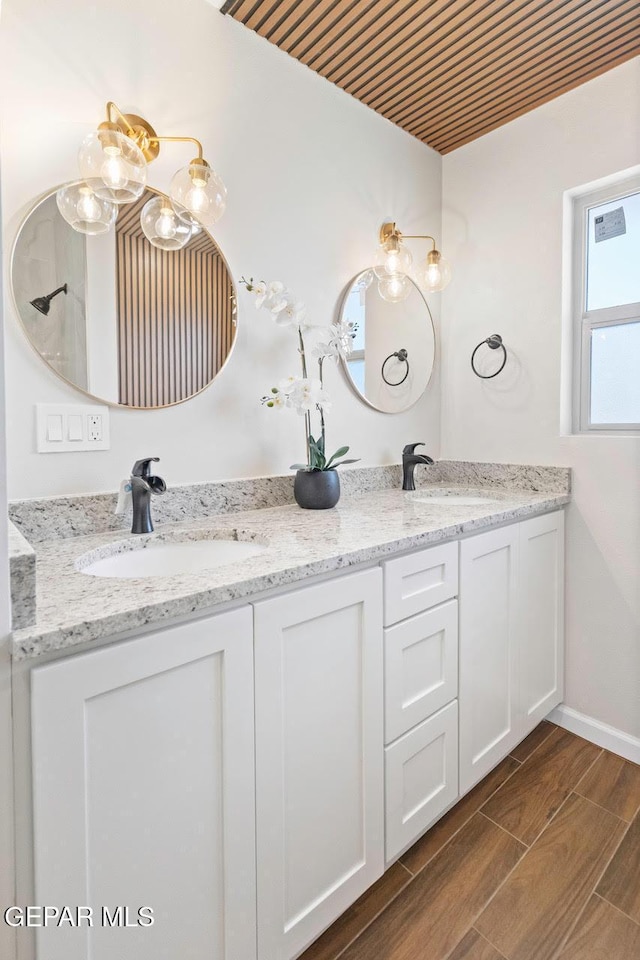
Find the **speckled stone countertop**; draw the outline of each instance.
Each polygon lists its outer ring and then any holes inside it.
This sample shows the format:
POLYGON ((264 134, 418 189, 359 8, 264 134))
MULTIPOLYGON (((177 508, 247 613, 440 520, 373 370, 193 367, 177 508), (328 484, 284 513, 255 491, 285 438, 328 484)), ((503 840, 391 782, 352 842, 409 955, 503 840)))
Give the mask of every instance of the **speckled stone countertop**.
POLYGON ((205 612, 217 604, 250 598, 269 590, 367 562, 377 562, 390 556, 560 508, 570 500, 568 474, 565 470, 566 483, 548 484, 538 491, 512 477, 513 488, 497 482, 474 489, 469 482, 478 477, 468 472, 459 475, 464 485, 429 484, 412 493, 388 489, 349 492, 332 511, 307 511, 289 504, 156 525, 156 533, 142 538, 111 530, 91 536, 76 536, 37 543, 37 623, 13 633, 14 660, 34 659, 43 653, 106 639, 152 623, 188 617, 195 612, 205 612), (98 551, 94 556, 140 548, 159 540, 187 540, 208 538, 254 540, 267 547, 261 554, 197 573, 152 579, 117 579, 88 576, 77 569, 78 558, 90 551, 98 551), (468 505, 429 503, 429 493, 441 495, 447 491, 487 497, 486 503, 468 505))
POLYGON ((12 623, 14 629, 32 625, 36 619, 36 555, 33 548, 10 520, 8 526, 8 537, 11 595, 12 623))

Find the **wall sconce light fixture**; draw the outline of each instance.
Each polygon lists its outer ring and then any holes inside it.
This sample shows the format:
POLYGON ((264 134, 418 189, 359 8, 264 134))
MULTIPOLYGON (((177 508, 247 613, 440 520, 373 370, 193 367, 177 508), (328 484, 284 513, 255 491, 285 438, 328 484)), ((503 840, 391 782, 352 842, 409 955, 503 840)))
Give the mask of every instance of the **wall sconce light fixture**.
POLYGON ((451 269, 449 263, 436 248, 435 239, 428 235, 403 235, 397 228, 395 222, 384 222, 380 228, 379 243, 374 260, 373 270, 378 279, 378 290, 383 299, 395 302, 405 299, 410 291, 409 279, 414 259, 403 241, 407 239, 426 239, 431 241, 432 248, 414 270, 413 274, 419 286, 428 292, 435 292, 444 289, 451 279, 451 269))
POLYGON ((155 198, 145 205, 141 218, 143 229, 150 242, 163 249, 179 249, 189 241, 194 227, 210 226, 220 218, 225 210, 227 193, 223 182, 204 158, 202 144, 193 137, 160 137, 145 119, 133 114, 123 114, 114 102, 107 102, 107 119, 82 142, 78 155, 80 172, 84 182, 58 190, 57 203, 61 214, 75 230, 91 235, 107 232, 116 220, 118 206, 138 200, 145 188, 147 177, 147 165, 156 158, 162 142, 191 142, 197 147, 197 156, 173 176, 169 188, 169 199, 161 209, 156 209, 163 198, 155 198))

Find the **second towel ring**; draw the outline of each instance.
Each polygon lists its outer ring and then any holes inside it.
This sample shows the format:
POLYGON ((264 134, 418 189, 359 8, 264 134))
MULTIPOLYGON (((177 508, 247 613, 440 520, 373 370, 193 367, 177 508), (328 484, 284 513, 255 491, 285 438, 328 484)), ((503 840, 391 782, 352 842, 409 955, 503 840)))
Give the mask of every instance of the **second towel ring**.
POLYGON ((480 342, 475 348, 471 356, 471 366, 474 373, 481 379, 491 379, 497 376, 505 367, 507 360, 507 353, 501 335, 495 334, 480 342), (474 362, 477 351, 485 344, 492 350, 502 349, 504 355, 500 367, 494 373, 486 375, 479 373, 475 366, 474 362))
POLYGON ((409 374, 409 368, 408 353, 406 349, 402 348, 400 350, 389 355, 383 362, 381 369, 382 380, 389 386, 398 386, 405 382, 409 374), (406 364, 406 371, 403 377, 398 381, 393 382, 388 380, 385 374, 385 364, 394 357, 398 359, 398 361, 406 364))

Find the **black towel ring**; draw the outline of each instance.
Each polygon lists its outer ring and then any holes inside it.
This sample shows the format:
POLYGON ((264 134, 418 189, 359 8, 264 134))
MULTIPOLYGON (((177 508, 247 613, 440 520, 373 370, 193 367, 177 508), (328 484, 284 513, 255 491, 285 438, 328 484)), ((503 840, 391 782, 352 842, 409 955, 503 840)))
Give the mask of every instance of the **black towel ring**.
POLYGON ((409 368, 408 353, 406 349, 402 348, 400 350, 389 355, 382 364, 381 373, 383 380, 388 386, 398 386, 405 382, 409 374, 409 368), (390 359, 395 358, 399 359, 397 360, 406 364, 406 371, 402 379, 396 382, 392 382, 388 380, 385 374, 385 366, 390 359))
POLYGON ((505 367, 507 360, 507 351, 500 335, 494 334, 482 341, 475 348, 471 356, 471 366, 474 373, 481 379, 491 379, 497 376, 505 367), (477 352, 485 343, 491 350, 502 349, 504 355, 503 360, 499 368, 493 374, 485 375, 479 373, 474 364, 475 356, 477 352))

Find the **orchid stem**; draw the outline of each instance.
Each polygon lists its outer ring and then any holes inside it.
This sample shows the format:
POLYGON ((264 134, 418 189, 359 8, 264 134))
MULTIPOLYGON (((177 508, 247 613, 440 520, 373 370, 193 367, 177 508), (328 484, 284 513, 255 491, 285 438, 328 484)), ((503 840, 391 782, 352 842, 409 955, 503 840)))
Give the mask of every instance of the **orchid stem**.
MULTIPOLYGON (((326 450, 325 427, 324 413, 321 405, 318 405, 318 409, 320 413, 321 426, 322 448, 324 454, 326 450)), ((320 357, 318 360, 319 370, 319 376, 321 387, 322 389, 324 385, 323 380, 323 365, 324 357, 320 357)))
POLYGON ((307 371, 306 362, 305 347, 303 337, 300 328, 298 328, 299 344, 299 350, 301 358, 302 369, 303 377, 307 379, 307 371))
MULTIPOLYGON (((310 412, 305 412, 305 431, 306 435, 305 440, 308 467, 311 468, 311 461, 310 444, 309 440, 311 433, 311 423, 310 412)), ((305 348, 304 342, 301 329, 298 326, 299 348, 303 377, 307 379, 307 372, 305 348)))
POLYGON ((310 469, 311 463, 310 444, 309 440, 311 429, 311 425, 310 416, 309 412, 305 412, 305 432, 306 434, 305 439, 307 460, 307 464, 310 469))

